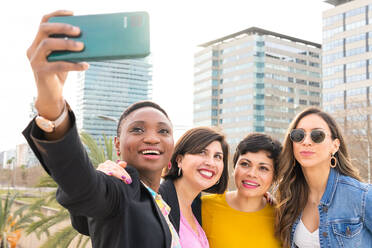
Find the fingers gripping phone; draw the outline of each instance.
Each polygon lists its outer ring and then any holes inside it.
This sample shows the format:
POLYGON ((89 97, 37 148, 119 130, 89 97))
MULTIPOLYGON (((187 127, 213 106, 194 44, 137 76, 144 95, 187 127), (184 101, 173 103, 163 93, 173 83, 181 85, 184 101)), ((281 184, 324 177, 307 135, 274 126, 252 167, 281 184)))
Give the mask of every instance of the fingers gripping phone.
POLYGON ((65 16, 51 17, 48 22, 57 23, 65 23, 80 27, 81 32, 78 37, 69 37, 65 35, 53 34, 52 37, 77 40, 84 43, 84 49, 78 52, 72 51, 53 51, 48 57, 48 61, 68 61, 72 62, 87 61, 96 61, 118 59, 140 58, 148 56, 150 52, 149 23, 149 16, 147 12, 129 12, 125 13, 120 13, 76 16, 65 16))

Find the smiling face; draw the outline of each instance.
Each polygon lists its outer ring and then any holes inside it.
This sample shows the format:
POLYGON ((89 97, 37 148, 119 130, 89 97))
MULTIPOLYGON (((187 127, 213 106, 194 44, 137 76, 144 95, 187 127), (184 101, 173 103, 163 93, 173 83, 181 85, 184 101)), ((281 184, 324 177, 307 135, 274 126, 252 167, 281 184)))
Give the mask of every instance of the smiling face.
POLYGON ((126 118, 122 120, 120 137, 115 139, 115 145, 117 150, 120 150, 122 160, 133 166, 141 172, 159 172, 168 164, 173 150, 174 141, 173 140, 172 126, 168 118, 160 111, 151 107, 144 107, 136 110, 129 114, 126 118))
POLYGON ((292 142, 293 146, 293 151, 295 159, 301 164, 301 166, 306 168, 317 166, 329 167, 330 163, 331 154, 334 154, 338 150, 339 144, 339 139, 332 140, 331 133, 329 127, 325 121, 319 116, 315 114, 311 114, 302 118, 297 124, 296 129, 300 129, 304 130, 306 134, 304 138, 301 142, 292 142), (311 139, 310 134, 312 130, 321 130, 325 132, 325 136, 324 140, 320 143, 316 143, 311 139))
POLYGON ((220 178, 222 174, 224 166, 223 159, 223 153, 221 143, 218 141, 213 141, 207 146, 198 154, 191 154, 187 153, 183 156, 179 155, 177 159, 178 166, 182 169, 182 177, 178 180, 186 180, 191 186, 200 191, 209 188, 214 185, 220 178))
POLYGON ((253 197, 262 198, 269 189, 272 183, 274 174, 274 162, 269 156, 268 152, 262 150, 257 152, 248 152, 244 154, 240 155, 235 166, 234 173, 234 179, 238 194, 244 197, 253 197))

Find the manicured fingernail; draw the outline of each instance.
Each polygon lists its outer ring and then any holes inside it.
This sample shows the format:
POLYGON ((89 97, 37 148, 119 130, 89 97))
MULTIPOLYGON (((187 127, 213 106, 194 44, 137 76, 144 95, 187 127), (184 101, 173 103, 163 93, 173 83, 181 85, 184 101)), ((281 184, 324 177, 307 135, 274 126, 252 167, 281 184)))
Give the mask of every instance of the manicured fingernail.
POLYGON ((111 172, 109 172, 108 175, 112 176, 114 174, 111 172))
POLYGON ((118 163, 122 160, 117 159, 119 160, 116 160, 116 163, 118 163))
POLYGON ((123 179, 124 181, 126 178, 124 175, 120 177, 123 179))
POLYGON ((133 181, 129 178, 127 179, 125 179, 125 181, 127 184, 131 184, 132 182, 133 181))
POLYGON ((73 26, 73 31, 76 32, 80 31, 80 28, 76 26, 73 26))

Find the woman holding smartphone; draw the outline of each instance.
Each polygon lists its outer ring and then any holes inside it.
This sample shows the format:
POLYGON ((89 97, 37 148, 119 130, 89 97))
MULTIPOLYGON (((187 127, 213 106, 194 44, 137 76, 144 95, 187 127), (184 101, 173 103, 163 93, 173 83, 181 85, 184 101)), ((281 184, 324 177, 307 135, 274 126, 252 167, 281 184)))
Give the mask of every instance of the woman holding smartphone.
POLYGON ((80 31, 78 27, 60 23, 48 23, 48 19, 53 16, 62 16, 73 15, 68 11, 57 11, 43 17, 37 34, 27 53, 35 78, 37 89, 37 98, 35 104, 39 116, 31 121, 23 134, 44 168, 58 184, 57 199, 59 203, 69 210, 71 214, 79 216, 89 216, 88 225, 93 247, 108 247, 113 248, 132 247, 151 248, 155 247, 174 248, 180 247, 179 237, 170 221, 166 203, 161 198, 158 193, 162 170, 169 162, 173 149, 173 130, 172 125, 166 113, 159 105, 148 101, 136 103, 125 110, 118 125, 118 135, 115 142, 121 157, 129 164, 127 168, 132 180, 129 184, 124 184, 120 181, 95 170, 78 135, 75 118, 73 113, 64 99, 62 93, 68 71, 82 71, 88 68, 87 63, 72 63, 63 61, 55 62, 47 62, 47 56, 53 51, 60 50, 79 51, 83 49, 84 45, 75 41, 49 37, 53 34, 64 34, 70 36, 78 36, 80 31))

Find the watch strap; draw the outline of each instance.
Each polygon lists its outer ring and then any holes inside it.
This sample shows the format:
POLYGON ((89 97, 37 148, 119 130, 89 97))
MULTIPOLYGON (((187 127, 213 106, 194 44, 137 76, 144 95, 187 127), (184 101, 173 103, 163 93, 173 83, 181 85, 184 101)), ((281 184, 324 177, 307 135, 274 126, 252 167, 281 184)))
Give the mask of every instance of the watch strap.
POLYGON ((54 132, 57 127, 64 121, 68 114, 68 111, 70 108, 67 102, 65 100, 65 104, 62 112, 58 118, 56 120, 52 121, 49 120, 39 115, 37 116, 35 120, 37 125, 40 128, 45 132, 50 133, 54 132))

